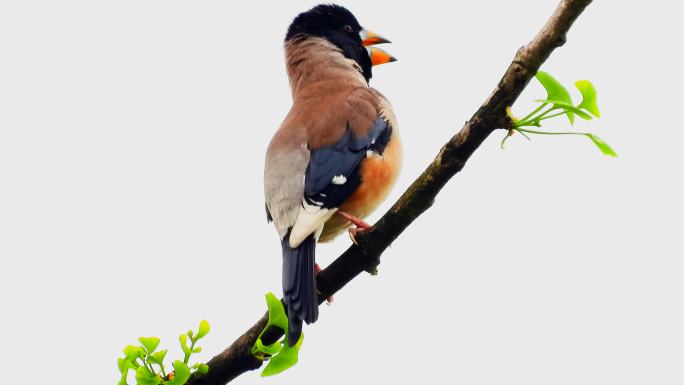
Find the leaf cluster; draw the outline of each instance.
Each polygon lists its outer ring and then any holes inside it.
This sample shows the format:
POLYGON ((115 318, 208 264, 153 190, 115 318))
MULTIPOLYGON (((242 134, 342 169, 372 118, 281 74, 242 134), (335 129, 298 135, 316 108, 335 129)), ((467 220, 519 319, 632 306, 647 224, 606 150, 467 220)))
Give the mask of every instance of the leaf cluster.
POLYGON ((193 353, 200 353, 201 347, 195 345, 202 338, 208 334, 210 326, 206 320, 202 320, 196 333, 191 330, 179 336, 181 348, 184 354, 184 359, 173 361, 173 371, 168 372, 163 363, 168 350, 157 350, 161 339, 154 337, 142 337, 138 339, 141 345, 129 345, 123 349, 124 357, 118 358, 118 368, 122 375, 118 385, 128 385, 127 379, 130 370, 135 373, 135 384, 140 385, 184 385, 193 373, 204 374, 208 372, 208 366, 202 363, 197 363, 191 366, 188 365, 190 357, 193 353))
POLYGON ((502 149, 507 139, 516 131, 528 139, 530 139, 527 134, 554 135, 582 135, 590 139, 604 155, 615 157, 617 153, 604 141, 594 134, 587 132, 553 132, 530 129, 525 127, 542 127, 542 121, 564 115, 568 118, 570 124, 574 125, 576 115, 585 120, 590 120, 601 116, 597 101, 597 91, 591 82, 587 80, 579 80, 574 83, 582 96, 582 100, 579 104, 575 105, 568 90, 549 73, 542 71, 538 71, 535 77, 545 89, 548 97, 534 101, 541 103, 535 110, 520 119, 515 118, 509 108, 508 113, 513 122, 513 126, 509 130, 508 134, 501 142, 502 149))

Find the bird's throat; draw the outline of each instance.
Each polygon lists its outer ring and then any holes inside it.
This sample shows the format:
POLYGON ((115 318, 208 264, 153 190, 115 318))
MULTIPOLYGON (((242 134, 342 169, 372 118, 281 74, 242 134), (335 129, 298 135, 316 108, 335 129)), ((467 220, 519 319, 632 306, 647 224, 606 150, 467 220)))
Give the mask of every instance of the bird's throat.
POLYGON ((298 96, 332 92, 349 87, 367 87, 368 83, 364 77, 361 69, 355 61, 344 56, 339 49, 325 39, 316 37, 307 37, 286 42, 285 51, 287 71, 293 96, 296 100, 298 96))

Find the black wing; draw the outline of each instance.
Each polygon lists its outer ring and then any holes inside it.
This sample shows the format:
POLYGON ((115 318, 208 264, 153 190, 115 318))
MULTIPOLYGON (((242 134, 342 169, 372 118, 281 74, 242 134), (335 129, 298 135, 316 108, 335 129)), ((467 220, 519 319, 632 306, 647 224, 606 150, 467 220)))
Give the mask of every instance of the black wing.
POLYGON ((361 184, 360 167, 361 161, 373 152, 381 155, 389 142, 392 134, 392 127, 382 117, 378 117, 374 120, 372 128, 366 137, 357 137, 348 129, 341 139, 333 145, 320 148, 311 152, 310 160, 305 175, 305 200, 309 204, 324 208, 338 208, 346 201, 361 184))

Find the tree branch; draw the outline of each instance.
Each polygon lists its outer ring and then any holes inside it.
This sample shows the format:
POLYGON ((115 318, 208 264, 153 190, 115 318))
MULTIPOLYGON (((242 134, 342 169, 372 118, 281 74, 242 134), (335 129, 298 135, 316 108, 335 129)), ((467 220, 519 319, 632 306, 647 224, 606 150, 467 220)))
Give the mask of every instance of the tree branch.
MULTIPOLYGON (((374 272, 379 262, 379 257, 384 251, 414 220, 431 206, 436 196, 445 184, 462 169, 471 155, 492 132, 499 128, 510 128, 512 123, 506 113, 506 108, 512 105, 554 49, 565 43, 567 30, 592 0, 562 0, 547 22, 531 42, 518 50, 514 59, 491 95, 460 131, 444 145, 437 156, 427 168, 412 184, 386 214, 369 231, 357 234, 358 245, 353 245, 317 276, 318 288, 321 292, 319 302, 338 291, 363 271, 374 272)), ((267 325, 267 316, 263 315, 261 319, 224 351, 208 361, 209 373, 200 377, 192 377, 188 385, 216 385, 225 384, 245 372, 259 368, 263 362, 251 355, 251 349, 261 331, 267 325)), ((275 329, 267 331, 262 339, 267 345, 282 337, 282 330, 275 329)))

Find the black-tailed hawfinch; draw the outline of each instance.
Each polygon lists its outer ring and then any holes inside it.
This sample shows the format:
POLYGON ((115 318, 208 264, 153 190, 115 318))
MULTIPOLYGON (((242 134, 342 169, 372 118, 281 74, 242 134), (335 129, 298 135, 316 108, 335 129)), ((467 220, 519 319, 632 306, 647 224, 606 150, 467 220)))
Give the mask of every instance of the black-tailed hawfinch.
POLYGON ((298 340, 302 330, 302 322, 311 323, 318 319, 318 304, 315 275, 319 269, 315 262, 315 243, 331 240, 353 224, 358 227, 350 230, 352 237, 355 232, 368 227, 361 219, 369 215, 387 196, 398 175, 402 153, 394 114, 387 99, 368 84, 372 74, 372 66, 395 61, 393 57, 380 49, 367 47, 389 41, 362 28, 351 12, 338 5, 319 5, 295 17, 285 36, 285 56, 293 102, 291 109, 269 144, 266 155, 264 181, 267 216, 274 224, 281 239, 283 258, 282 286, 289 320, 288 345, 293 346, 298 340))

